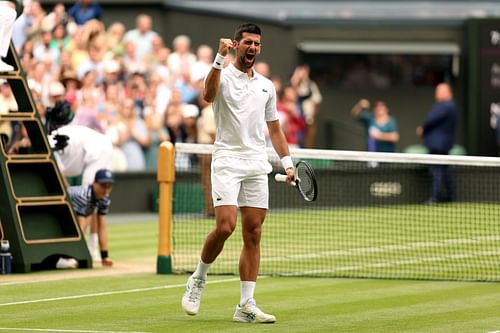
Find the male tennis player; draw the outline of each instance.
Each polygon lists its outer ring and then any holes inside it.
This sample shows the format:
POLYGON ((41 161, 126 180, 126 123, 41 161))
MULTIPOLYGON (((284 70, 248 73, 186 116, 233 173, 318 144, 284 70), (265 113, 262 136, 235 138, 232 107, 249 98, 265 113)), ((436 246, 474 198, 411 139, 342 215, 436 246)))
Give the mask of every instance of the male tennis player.
POLYGON ((188 279, 186 291, 182 299, 182 307, 187 314, 196 315, 199 311, 201 295, 206 281, 209 268, 222 250, 225 242, 235 229, 238 206, 241 214, 243 245, 239 264, 241 297, 233 317, 233 321, 252 323, 275 323, 275 316, 263 312, 256 305, 254 294, 260 259, 260 244, 262 227, 268 207, 268 174, 273 170, 267 159, 264 127, 266 123, 273 146, 281 160, 288 177, 287 182, 290 186, 294 178, 294 168, 286 140, 279 123, 276 105, 276 91, 271 81, 253 70, 254 63, 261 50, 261 29, 254 24, 242 24, 236 29, 233 40, 226 38, 220 38, 218 52, 205 81, 203 96, 207 102, 213 102, 214 113, 217 131, 211 168, 212 193, 215 209, 216 225, 206 238, 196 270, 188 279), (232 48, 235 53, 234 61, 223 69, 224 60, 232 48))

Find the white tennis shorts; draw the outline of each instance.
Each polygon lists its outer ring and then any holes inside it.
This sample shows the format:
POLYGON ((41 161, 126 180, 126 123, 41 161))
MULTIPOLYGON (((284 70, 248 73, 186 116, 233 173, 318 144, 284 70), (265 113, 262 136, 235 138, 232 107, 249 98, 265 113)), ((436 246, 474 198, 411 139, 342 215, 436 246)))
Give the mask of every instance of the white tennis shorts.
POLYGON ((272 167, 268 161, 264 160, 243 159, 232 157, 218 157, 212 161, 211 167, 212 195, 214 206, 231 205, 241 207, 252 207, 268 209, 269 194, 268 185, 268 174, 272 171, 272 167))

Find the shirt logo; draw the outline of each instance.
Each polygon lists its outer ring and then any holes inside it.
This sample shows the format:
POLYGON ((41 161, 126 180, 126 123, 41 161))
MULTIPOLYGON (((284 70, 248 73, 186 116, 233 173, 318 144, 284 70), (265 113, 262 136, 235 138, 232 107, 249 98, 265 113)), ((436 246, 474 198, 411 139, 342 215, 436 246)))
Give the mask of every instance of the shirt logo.
POLYGON ((268 91, 267 90, 263 88, 262 91, 266 93, 268 93, 268 91))

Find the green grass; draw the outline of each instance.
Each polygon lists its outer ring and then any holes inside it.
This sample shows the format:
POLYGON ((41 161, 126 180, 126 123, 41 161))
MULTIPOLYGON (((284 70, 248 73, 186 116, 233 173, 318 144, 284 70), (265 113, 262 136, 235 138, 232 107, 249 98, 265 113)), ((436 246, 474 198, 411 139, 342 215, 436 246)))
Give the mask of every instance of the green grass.
POLYGON ((0 286, 0 332, 4 328, 22 328, 75 331, 122 332, 286 332, 399 332, 486 332, 500 329, 497 306, 500 295, 500 284, 455 282, 438 282, 383 280, 360 280, 317 278, 264 278, 259 280, 256 295, 262 308, 278 317, 275 325, 252 325, 233 323, 231 319, 235 304, 239 298, 239 283, 230 277, 211 276, 211 281, 227 280, 227 282, 207 285, 202 304, 201 313, 195 317, 186 316, 179 307, 186 276, 163 276, 148 274, 133 274, 124 276, 87 278, 0 286), (11 305, 2 304, 38 299, 38 303, 11 305), (87 296, 73 299, 57 299, 74 295, 87 296), (104 292, 117 292, 111 295, 98 295, 104 292), (141 288, 146 290, 133 292, 128 291, 141 288))
POLYGON ((86 270, 42 272, 4 277, 0 276, 0 332, 92 332, 96 333, 125 332, 148 332, 152 333, 175 332, 329 332, 384 333, 475 332, 482 333, 500 330, 500 320, 498 315, 499 283, 434 281, 382 279, 360 279, 305 277, 260 277, 257 284, 256 298, 263 310, 276 315, 277 323, 270 325, 254 325, 231 322, 235 304, 239 301, 239 284, 237 276, 223 276, 211 275, 204 294, 200 314, 192 318, 181 311, 180 302, 187 275, 156 275, 154 265, 157 243, 157 221, 145 221, 113 224, 109 225, 110 251, 117 264, 115 268, 86 270), (118 271, 118 267, 152 262, 149 272, 118 271), (111 276, 101 274, 114 271, 118 272, 111 276), (82 272, 90 276, 77 277, 82 272))
MULTIPOLYGON (((357 278, 396 278, 442 280, 500 281, 498 266, 500 259, 500 205, 455 203, 438 205, 398 205, 368 208, 317 209, 269 212, 264 225, 261 260, 261 270, 262 274, 288 276, 293 275, 306 276, 357 278)), ((213 226, 213 220, 191 214, 177 216, 174 225, 174 266, 180 272, 192 270, 197 262, 200 248, 207 233, 213 226)), ((241 237, 238 229, 226 244, 215 271, 220 274, 237 273, 237 264, 241 247, 241 237)))

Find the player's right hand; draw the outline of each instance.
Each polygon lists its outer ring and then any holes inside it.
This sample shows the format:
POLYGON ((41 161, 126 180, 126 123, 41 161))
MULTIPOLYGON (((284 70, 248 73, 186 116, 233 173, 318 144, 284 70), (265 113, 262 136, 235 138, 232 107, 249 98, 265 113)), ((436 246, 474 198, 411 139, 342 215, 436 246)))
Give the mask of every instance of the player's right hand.
POLYGON ((227 38, 221 38, 219 42, 219 44, 218 53, 223 56, 228 56, 226 55, 230 52, 228 51, 234 47, 234 44, 232 40, 227 38))
POLYGON ((295 179, 295 168, 291 167, 286 170, 287 175, 287 179, 286 181, 289 186, 296 186, 295 179))

